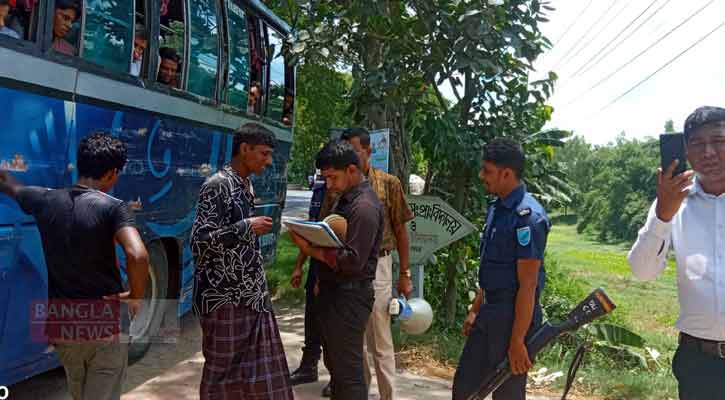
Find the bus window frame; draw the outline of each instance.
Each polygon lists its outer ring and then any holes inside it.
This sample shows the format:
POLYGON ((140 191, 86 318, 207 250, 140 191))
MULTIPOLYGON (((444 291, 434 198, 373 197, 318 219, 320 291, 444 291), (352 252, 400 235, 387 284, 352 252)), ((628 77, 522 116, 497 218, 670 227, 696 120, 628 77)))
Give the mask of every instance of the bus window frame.
MULTIPOLYGON (((222 23, 218 24, 220 30, 219 51, 219 65, 220 73, 217 74, 218 78, 216 91, 217 95, 217 100, 220 106, 226 103, 230 65, 230 58, 229 53, 231 38, 230 39, 231 31, 229 28, 227 6, 226 1, 221 0, 218 8, 222 23)), ((231 2, 232 0, 226 0, 231 2)))
MULTIPOLYGON (((130 72, 122 73, 112 71, 101 65, 93 63, 82 58, 83 36, 85 21, 85 0, 81 1, 81 14, 82 22, 78 56, 71 56, 56 52, 52 48, 53 17, 55 8, 55 0, 39 0, 38 5, 38 16, 35 41, 23 40, 0 36, 0 47, 6 48, 74 68, 81 72, 143 88, 215 108, 242 117, 263 122, 285 130, 291 127, 265 116, 267 106, 268 78, 267 40, 264 34, 266 25, 278 32, 282 32, 289 29, 261 14, 263 5, 258 4, 254 1, 242 0, 236 3, 249 17, 255 20, 254 32, 248 31, 254 38, 260 48, 260 55, 263 67, 261 73, 260 83, 262 87, 262 110, 261 114, 249 113, 243 109, 225 103, 222 98, 224 91, 217 89, 214 100, 193 94, 185 89, 188 81, 188 68, 190 57, 189 0, 183 0, 185 29, 184 36, 184 67, 182 79, 184 89, 171 88, 156 81, 159 62, 158 58, 160 27, 160 0, 145 0, 146 11, 145 24, 150 35, 148 49, 149 59, 146 74, 138 77, 132 76, 130 72)), ((224 74, 228 73, 228 50, 223 49, 224 45, 228 45, 226 13, 226 5, 222 2, 234 0, 214 0, 218 3, 217 18, 223 18, 219 34, 223 36, 219 41, 220 53, 217 75, 217 87, 225 87, 227 82, 220 69, 225 68, 224 74)), ((134 1, 134 19, 136 9, 134 1)), ((133 23, 135 36, 135 19, 133 23)), ((61 97, 74 96, 70 94, 61 97)))
POLYGON ((42 56, 42 51, 41 46, 45 28, 45 24, 41 23, 45 20, 46 6, 49 0, 39 0, 36 6, 37 16, 35 31, 35 40, 16 39, 12 37, 4 35, 0 35, 0 46, 24 53, 36 56, 42 56))

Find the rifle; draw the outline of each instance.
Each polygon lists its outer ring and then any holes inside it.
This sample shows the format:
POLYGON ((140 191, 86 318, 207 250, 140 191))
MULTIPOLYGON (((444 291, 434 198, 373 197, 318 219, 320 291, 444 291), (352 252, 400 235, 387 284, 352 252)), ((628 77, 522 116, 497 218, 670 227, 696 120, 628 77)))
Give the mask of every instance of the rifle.
MULTIPOLYGON (((603 289, 597 288, 587 298, 576 306, 568 315, 565 321, 553 325, 547 321, 533 334, 526 344, 529 356, 532 360, 542 349, 564 333, 574 331, 587 324, 611 312, 616 307, 606 294, 603 289)), ((507 358, 498 365, 494 371, 485 377, 478 390, 468 397, 467 400, 483 400, 513 375, 507 358)))

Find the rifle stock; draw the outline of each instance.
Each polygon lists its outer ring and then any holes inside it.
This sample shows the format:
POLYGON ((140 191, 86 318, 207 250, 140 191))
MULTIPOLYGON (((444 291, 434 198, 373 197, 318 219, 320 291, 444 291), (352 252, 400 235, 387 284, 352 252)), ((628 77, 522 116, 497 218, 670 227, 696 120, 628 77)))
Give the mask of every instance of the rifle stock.
MULTIPOLYGON (((534 358, 542 349, 564 333, 577 330, 582 326, 609 313, 616 307, 606 294, 603 289, 597 288, 585 300, 580 303, 568 314, 567 319, 557 324, 553 325, 547 321, 530 337, 526 344, 530 360, 534 358)), ((508 359, 504 359, 493 372, 486 376, 478 390, 467 398, 467 400, 483 400, 511 377, 512 375, 508 359)))

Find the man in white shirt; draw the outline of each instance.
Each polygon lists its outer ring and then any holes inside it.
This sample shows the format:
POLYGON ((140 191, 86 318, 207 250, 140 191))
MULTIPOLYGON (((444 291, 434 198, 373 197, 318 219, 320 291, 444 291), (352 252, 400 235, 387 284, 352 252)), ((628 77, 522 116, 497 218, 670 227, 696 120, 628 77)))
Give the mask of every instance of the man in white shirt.
POLYGON ((686 119, 684 129, 687 157, 693 170, 672 177, 677 161, 664 171, 658 169, 657 198, 650 210, 648 218, 628 256, 633 273, 638 279, 653 280, 665 269, 668 248, 672 246, 676 256, 680 313, 676 326, 680 332, 679 346, 673 360, 673 372, 678 381, 680 399, 710 399, 721 398, 725 392, 725 109, 714 107, 700 107, 686 119))

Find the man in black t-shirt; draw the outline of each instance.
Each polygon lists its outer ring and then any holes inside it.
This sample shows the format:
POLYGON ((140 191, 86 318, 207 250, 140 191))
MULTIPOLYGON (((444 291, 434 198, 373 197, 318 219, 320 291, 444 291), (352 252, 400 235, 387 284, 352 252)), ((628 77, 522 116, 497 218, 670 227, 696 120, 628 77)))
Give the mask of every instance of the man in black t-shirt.
POLYGON ((148 254, 126 204, 107 194, 118 180, 118 176, 126 161, 126 147, 121 141, 109 135, 97 133, 82 140, 79 145, 77 157, 78 183, 69 188, 53 189, 21 185, 6 171, 0 170, 0 192, 16 200, 24 212, 34 216, 40 233, 48 272, 48 302, 46 309, 48 341, 53 344, 66 372, 69 390, 74 400, 97 399, 119 399, 127 366, 127 343, 118 339, 119 314, 118 299, 127 303, 130 317, 134 317, 140 308, 148 275, 148 254), (115 242, 122 247, 126 256, 130 292, 125 292, 116 257, 115 242))

